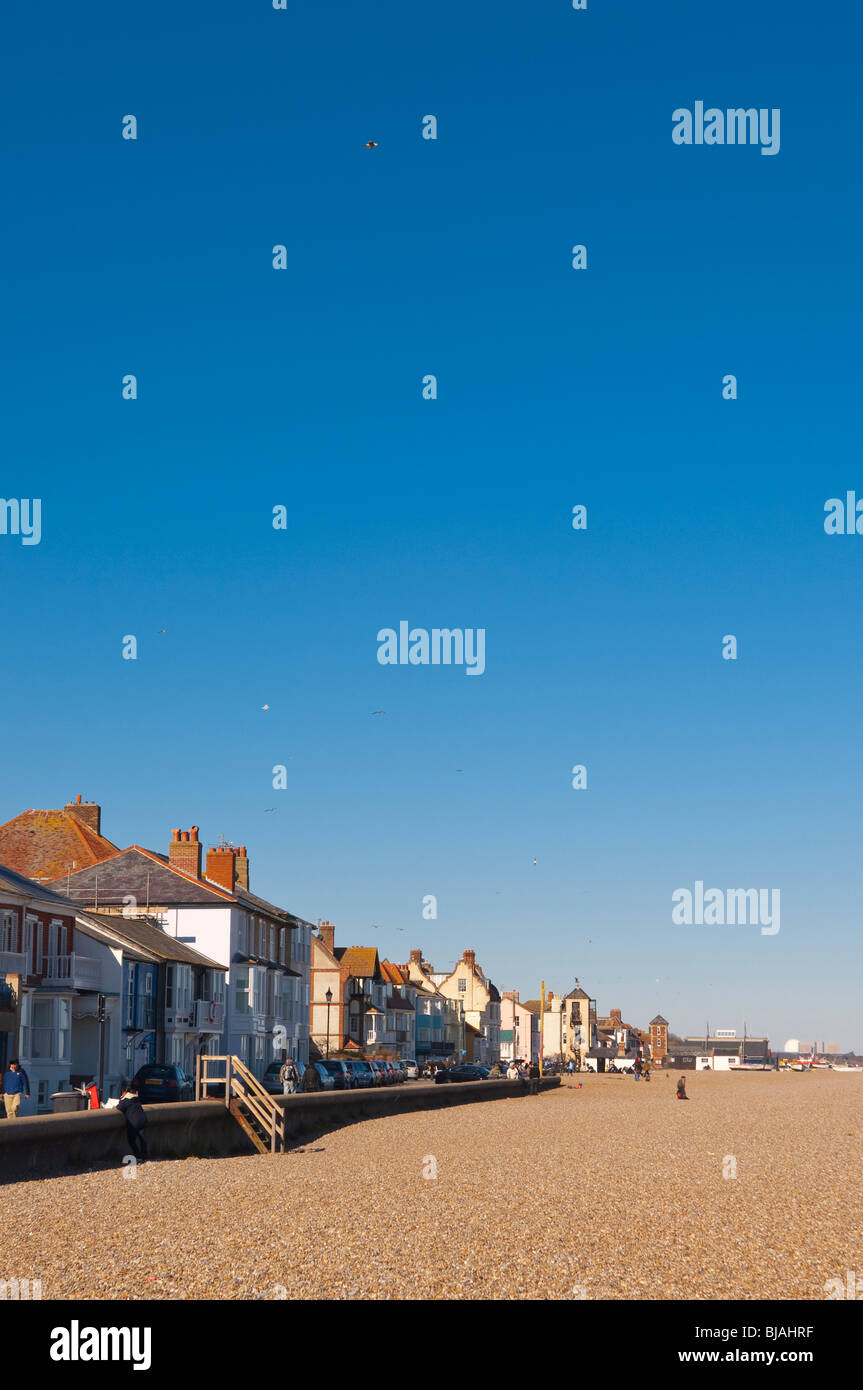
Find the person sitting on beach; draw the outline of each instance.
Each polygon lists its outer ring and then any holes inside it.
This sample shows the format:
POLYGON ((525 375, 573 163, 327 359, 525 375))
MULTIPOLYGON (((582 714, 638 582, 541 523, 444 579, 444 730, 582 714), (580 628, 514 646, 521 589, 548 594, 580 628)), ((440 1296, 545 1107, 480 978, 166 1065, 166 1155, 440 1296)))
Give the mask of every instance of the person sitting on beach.
POLYGON ((678 1081, 677 1085, 676 1096, 677 1099, 688 1099, 685 1088, 685 1077, 681 1076, 678 1081))

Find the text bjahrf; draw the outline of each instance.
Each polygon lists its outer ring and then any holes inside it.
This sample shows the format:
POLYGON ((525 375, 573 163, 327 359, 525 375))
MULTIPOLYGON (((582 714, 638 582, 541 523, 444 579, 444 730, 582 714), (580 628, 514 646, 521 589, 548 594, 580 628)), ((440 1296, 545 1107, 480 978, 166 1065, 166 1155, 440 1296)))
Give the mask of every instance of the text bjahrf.
POLYGON ((703 881, 696 880, 694 894, 688 889, 676 889, 672 895, 672 922, 677 925, 761 925, 761 934, 774 935, 780 931, 780 890, 709 889, 705 893, 703 881))
POLYGON ((377 635, 378 646, 377 659, 380 664, 443 665, 464 665, 468 675, 479 675, 485 671, 485 629, 437 629, 409 628, 409 623, 404 620, 399 623, 398 633, 393 629, 380 629, 377 635))
POLYGON ((761 144, 761 155, 778 154, 780 147, 780 108, 727 109, 709 108, 705 111, 703 100, 694 102, 694 113, 687 108, 676 108, 672 115, 672 141, 679 145, 728 145, 761 144))

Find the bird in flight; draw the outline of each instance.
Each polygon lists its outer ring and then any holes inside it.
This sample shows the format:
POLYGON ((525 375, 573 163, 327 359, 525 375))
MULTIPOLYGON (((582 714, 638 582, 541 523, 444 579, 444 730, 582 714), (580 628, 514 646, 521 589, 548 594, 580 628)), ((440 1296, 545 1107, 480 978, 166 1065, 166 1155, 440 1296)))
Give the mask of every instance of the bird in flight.
POLYGON ((167 633, 167 629, 161 629, 159 630, 160 634, 162 634, 167 633))
POLYGON ((537 864, 537 860, 535 857, 533 860, 533 865, 536 866, 537 864))
POLYGON ((265 813, 272 812, 274 812, 276 808, 274 807, 270 807, 272 808, 265 808, 265 813))
POLYGON ((262 710, 269 710, 269 704, 266 704, 261 707, 262 710))
POLYGON ((371 714, 374 715, 382 715, 385 711, 381 709, 377 709, 379 710, 372 711, 371 714))
POLYGON ((378 147, 377 142, 371 141, 365 143, 365 148, 369 149, 373 149, 378 147))

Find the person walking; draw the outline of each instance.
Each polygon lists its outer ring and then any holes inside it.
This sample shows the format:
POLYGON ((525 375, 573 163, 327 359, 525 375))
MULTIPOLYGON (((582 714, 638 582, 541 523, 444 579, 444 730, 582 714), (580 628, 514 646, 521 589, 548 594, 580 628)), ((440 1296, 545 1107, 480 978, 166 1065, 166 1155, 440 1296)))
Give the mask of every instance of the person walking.
POLYGON ((528 1074, 529 1080, 529 1094, 532 1096, 538 1095, 539 1091, 540 1070, 537 1062, 532 1062, 530 1066, 528 1074))
POLYGON ((296 1092, 299 1084, 299 1077, 293 1058, 287 1058, 283 1064, 279 1072, 279 1080, 282 1082, 284 1095, 293 1094, 296 1092))
POLYGON ((643 1067, 642 1059, 639 1055, 635 1061, 633 1069, 636 1082, 640 1079, 643 1067))
POLYGON ((685 1088, 685 1077, 681 1075, 677 1083, 676 1098, 679 1099, 688 1100, 685 1088))
POLYGON ((642 1078, 646 1081, 650 1081, 650 1066, 649 1062, 646 1058, 643 1063, 642 1078))
POLYGON ((321 1077, 314 1062, 310 1061, 307 1065, 302 1079, 301 1090, 304 1093, 321 1091, 323 1089, 322 1084, 321 1077))
POLYGON ((127 1142, 137 1163, 146 1162, 148 1158, 148 1148, 146 1136, 147 1118, 136 1087, 132 1085, 125 1091, 116 1108, 124 1116, 127 1142))
POLYGON ((9 1068, 4 1075, 3 1080, 4 1099, 6 1118, 19 1118, 20 1102, 23 1094, 26 1100, 30 1100, 30 1088, 27 1073, 21 1068, 19 1059, 15 1058, 10 1061, 9 1068))

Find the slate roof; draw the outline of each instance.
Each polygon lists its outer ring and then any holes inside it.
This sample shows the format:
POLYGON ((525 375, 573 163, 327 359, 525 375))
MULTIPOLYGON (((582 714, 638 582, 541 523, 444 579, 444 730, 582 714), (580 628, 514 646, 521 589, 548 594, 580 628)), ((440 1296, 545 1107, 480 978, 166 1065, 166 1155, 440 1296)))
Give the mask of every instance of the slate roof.
POLYGON ((132 918, 92 912, 79 912, 78 919, 84 928, 91 923, 95 931, 101 929, 105 937, 111 936, 139 951, 149 960, 179 962, 226 971, 228 967, 205 956, 189 945, 170 936, 156 919, 144 916, 132 918))
POLYGON ((486 979, 486 985, 490 1002, 501 1002, 501 997, 498 990, 491 980, 486 979))
POLYGON ((21 874, 31 878, 38 877, 47 881, 64 876, 70 864, 75 863, 82 867, 104 860, 118 852, 118 847, 94 831, 70 810, 28 809, 0 827, 0 861, 21 874))
MULTIPOLYGON (((134 895, 141 906, 151 903, 166 906, 237 904, 291 926, 312 925, 237 885, 233 893, 204 877, 199 879, 170 864, 168 858, 134 844, 98 864, 73 872, 68 878, 68 896, 79 904, 92 904, 96 909, 99 903, 122 906, 125 896, 134 895)), ((67 884, 65 874, 54 883, 67 884)))
POLYGON ((51 888, 36 882, 0 862, 0 893, 4 889, 18 895, 43 901, 48 907, 53 906, 64 911, 67 916, 75 913, 75 904, 68 898, 51 888))
POLYGON ((576 987, 564 996, 566 998, 585 999, 589 1000, 590 996, 580 987, 576 987))
POLYGON ((658 1014, 658 1015, 651 1020, 649 1025, 663 1025, 668 1026, 668 1021, 662 1016, 658 1014))

